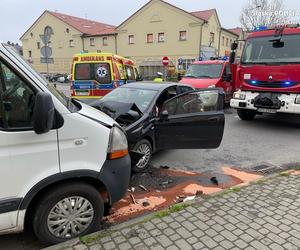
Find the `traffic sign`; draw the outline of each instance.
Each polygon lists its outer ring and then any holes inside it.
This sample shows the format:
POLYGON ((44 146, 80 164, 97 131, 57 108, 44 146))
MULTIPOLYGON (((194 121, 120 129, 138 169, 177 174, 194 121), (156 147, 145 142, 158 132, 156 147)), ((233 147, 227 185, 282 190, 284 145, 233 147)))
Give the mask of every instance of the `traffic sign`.
POLYGON ((165 66, 168 66, 169 64, 169 58, 166 56, 164 56, 162 60, 162 64, 165 66))

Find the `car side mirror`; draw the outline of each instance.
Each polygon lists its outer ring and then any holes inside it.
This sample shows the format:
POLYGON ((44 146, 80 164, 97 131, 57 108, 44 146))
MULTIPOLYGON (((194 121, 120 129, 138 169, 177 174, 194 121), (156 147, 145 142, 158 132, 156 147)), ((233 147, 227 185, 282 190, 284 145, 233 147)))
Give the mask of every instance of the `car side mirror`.
POLYGON ((169 114, 167 110, 163 110, 160 115, 160 119, 161 121, 165 121, 169 119, 168 118, 169 114))
POLYGON ((43 92, 41 92, 36 95, 33 113, 33 127, 36 134, 43 134, 49 132, 52 128, 54 124, 55 112, 54 104, 52 98, 50 94, 43 92))
POLYGON ((237 42, 233 42, 231 45, 231 50, 233 51, 237 49, 238 47, 238 43, 237 42))

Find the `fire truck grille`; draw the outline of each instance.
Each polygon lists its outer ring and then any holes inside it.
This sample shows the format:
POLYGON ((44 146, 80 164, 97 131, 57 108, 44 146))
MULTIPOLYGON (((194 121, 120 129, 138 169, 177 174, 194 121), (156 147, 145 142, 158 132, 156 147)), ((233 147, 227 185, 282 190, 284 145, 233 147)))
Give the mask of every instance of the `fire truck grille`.
POLYGON ((299 82, 269 82, 259 81, 247 80, 246 82, 251 85, 254 86, 258 87, 271 88, 286 88, 298 85, 299 84, 300 84, 299 82))

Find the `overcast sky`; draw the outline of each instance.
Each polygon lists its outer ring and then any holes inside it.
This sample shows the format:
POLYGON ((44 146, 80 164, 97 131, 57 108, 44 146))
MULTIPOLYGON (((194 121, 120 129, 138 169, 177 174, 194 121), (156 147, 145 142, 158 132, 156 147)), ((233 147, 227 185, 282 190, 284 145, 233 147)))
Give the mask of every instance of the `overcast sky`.
MULTIPOLYGON (((148 2, 148 0, 62 0, 1 0, 0 15, 0 41, 8 41, 19 42, 20 37, 43 12, 45 10, 57 11, 63 13, 94 20, 110 24, 117 25, 126 19, 138 9, 148 2)), ((168 0, 166 1, 188 11, 195 11, 216 8, 221 22, 224 28, 232 28, 240 25, 239 18, 242 7, 246 4, 248 0, 168 0)), ((286 10, 300 10, 300 0, 284 0, 286 10)))

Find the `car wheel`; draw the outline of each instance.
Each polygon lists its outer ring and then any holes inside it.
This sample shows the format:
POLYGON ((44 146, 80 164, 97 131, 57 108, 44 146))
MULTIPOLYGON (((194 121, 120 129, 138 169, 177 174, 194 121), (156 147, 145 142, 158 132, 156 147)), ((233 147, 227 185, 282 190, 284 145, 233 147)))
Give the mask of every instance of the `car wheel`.
POLYGON ((99 228, 101 219, 102 219, 104 211, 104 204, 99 191, 90 185, 81 183, 72 183, 68 184, 60 185, 54 189, 50 190, 42 199, 37 206, 33 218, 33 226, 34 232, 41 242, 48 244, 56 244, 67 240, 94 232, 99 228))
POLYGON ((245 120, 253 120, 255 117, 257 113, 256 111, 243 109, 239 109, 238 108, 237 113, 240 119, 245 120))
POLYGON ((150 161, 152 154, 152 146, 150 142, 148 140, 144 139, 135 144, 135 145, 132 150, 143 155, 141 159, 133 166, 132 165, 132 170, 135 172, 142 172, 146 170, 150 161))

